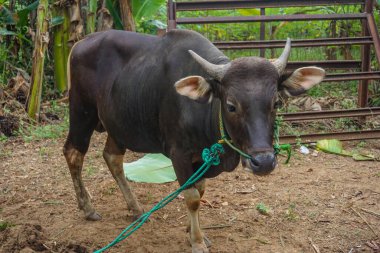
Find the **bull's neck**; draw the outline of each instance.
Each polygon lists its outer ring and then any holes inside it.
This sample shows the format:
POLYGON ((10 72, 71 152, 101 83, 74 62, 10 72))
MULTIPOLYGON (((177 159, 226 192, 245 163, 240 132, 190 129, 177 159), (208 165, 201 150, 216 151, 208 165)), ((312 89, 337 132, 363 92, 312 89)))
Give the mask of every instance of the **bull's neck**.
MULTIPOLYGON (((213 99, 212 103, 211 104, 211 121, 210 125, 211 133, 210 139, 211 137, 211 143, 218 143, 222 138, 223 133, 221 133, 221 131, 219 123, 221 119, 220 117, 221 103, 219 99, 213 99)), ((240 155, 235 151, 225 144, 223 144, 224 149, 225 148, 226 152, 224 156, 225 164, 222 166, 228 166, 224 169, 228 170, 231 170, 235 168, 240 159, 240 155), (231 167, 232 168, 227 168, 227 167, 231 167)), ((227 131, 225 134, 228 135, 227 131)))

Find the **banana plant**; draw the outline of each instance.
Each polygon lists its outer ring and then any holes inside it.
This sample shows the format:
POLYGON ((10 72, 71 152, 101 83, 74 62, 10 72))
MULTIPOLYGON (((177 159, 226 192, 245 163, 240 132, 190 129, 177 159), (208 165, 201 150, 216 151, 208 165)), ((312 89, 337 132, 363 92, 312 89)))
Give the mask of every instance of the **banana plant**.
POLYGON ((50 16, 48 6, 48 0, 40 0, 38 6, 37 13, 36 32, 34 41, 33 62, 32 72, 31 79, 31 87, 29 93, 27 105, 27 111, 30 118, 37 120, 39 117, 41 98, 43 78, 44 72, 44 67, 45 53, 47 49, 49 40, 49 31, 48 33, 50 16))

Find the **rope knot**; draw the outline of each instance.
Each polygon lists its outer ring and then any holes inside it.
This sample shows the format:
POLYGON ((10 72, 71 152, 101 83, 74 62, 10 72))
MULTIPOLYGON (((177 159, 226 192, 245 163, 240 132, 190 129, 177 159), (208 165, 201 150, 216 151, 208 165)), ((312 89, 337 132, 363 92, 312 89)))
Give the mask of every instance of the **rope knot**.
POLYGON ((225 152, 224 149, 222 145, 218 143, 214 144, 213 144, 210 149, 207 148, 203 149, 202 156, 202 158, 204 162, 212 165, 215 166, 220 164, 220 155, 224 153, 225 152))

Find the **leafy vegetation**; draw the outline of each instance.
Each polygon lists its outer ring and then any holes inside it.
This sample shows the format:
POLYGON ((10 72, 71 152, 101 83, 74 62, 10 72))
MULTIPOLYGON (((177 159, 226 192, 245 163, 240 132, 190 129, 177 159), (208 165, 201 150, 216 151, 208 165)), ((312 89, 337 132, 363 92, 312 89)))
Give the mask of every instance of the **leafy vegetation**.
POLYGON ((15 226, 16 225, 12 223, 7 221, 1 220, 0 221, 0 232, 1 232, 7 229, 7 228, 15 226))
POLYGON ((270 213, 270 209, 263 203, 259 203, 258 205, 257 203, 256 209, 259 213, 265 215, 269 215, 270 213))
MULTIPOLYGON (((93 32, 111 28, 124 29, 125 15, 131 10, 136 31, 142 33, 157 34, 162 30, 166 29, 166 0, 130 0, 126 1, 130 9, 126 12, 122 11, 120 0, 63 0, 55 1, 49 0, 49 38, 46 55, 40 48, 35 51, 43 54, 42 92, 41 90, 42 101, 55 100, 66 94, 66 63, 70 47, 85 35, 93 32)), ((33 77, 32 72, 33 54, 38 18, 37 12, 38 6, 41 2, 37 0, 0 0, 0 102, 1 98, 1 91, 11 89, 15 87, 10 85, 11 81, 22 72, 26 83, 21 96, 19 91, 12 95, 21 105, 25 106, 33 77)), ((289 38, 306 39, 336 37, 356 37, 361 36, 361 22, 356 20, 337 20, 329 21, 275 22, 265 23, 265 39, 282 39, 289 38)), ((237 41, 260 40, 260 23, 245 23, 231 24, 182 25, 178 28, 185 28, 197 31, 213 41, 237 41)), ((327 83, 314 88, 309 91, 310 98, 319 103, 322 97, 330 98, 331 102, 321 106, 325 109, 346 109, 355 108, 357 103, 357 81, 343 83, 343 89, 341 83, 327 83)), ((293 48, 290 61, 360 59, 360 45, 344 45, 315 48, 293 48)), ((266 9, 266 15, 302 14, 333 14, 359 12, 361 7, 357 5, 336 6, 278 8, 266 9)), ((19 133, 25 140, 49 138, 57 138, 67 127, 66 117, 61 117, 63 122, 53 126, 44 125, 40 126, 35 126, 38 121, 23 121, 19 133)), ((250 9, 194 11, 178 13, 177 17, 236 16, 251 16, 260 15, 260 9, 250 9)), ((316 129, 324 131, 330 128, 345 129, 358 129, 357 121, 350 119, 339 119, 325 122, 323 124, 313 123, 316 129)), ((374 106, 380 106, 380 83, 375 81, 369 86, 370 93, 369 105, 374 106)), ((259 56, 259 50, 225 50, 226 55, 232 59, 243 56, 259 56)), ((299 135, 305 132, 304 126, 284 125, 282 133, 299 135)), ((306 109, 289 100, 282 110, 288 112, 297 111, 306 109)), ((280 54, 282 49, 265 49, 265 58, 275 58, 280 54)), ((0 116, 13 115, 15 110, 9 110, 7 104, 0 109, 0 116)), ((379 16, 380 4, 377 0, 375 15, 376 22, 379 26, 379 16)), ((372 69, 379 69, 376 59, 372 57, 372 69)), ((0 132, 0 141, 4 142, 9 138, 0 132)), ((42 113, 46 113, 45 107, 42 113)))

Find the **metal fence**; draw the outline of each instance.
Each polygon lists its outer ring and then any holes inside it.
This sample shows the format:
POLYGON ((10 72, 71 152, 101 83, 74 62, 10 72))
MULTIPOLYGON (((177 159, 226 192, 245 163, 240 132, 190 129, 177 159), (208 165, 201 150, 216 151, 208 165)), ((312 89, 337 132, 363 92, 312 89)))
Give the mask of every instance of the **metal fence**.
MULTIPOLYGON (((380 71, 371 70, 370 60, 371 46, 374 50, 376 59, 380 64, 380 40, 373 13, 374 0, 314 0, 310 1, 302 0, 270 0, 204 1, 176 2, 168 0, 168 30, 175 29, 177 25, 194 24, 246 23, 251 22, 260 22, 260 40, 250 41, 233 41, 213 42, 217 47, 224 50, 255 49, 260 49, 260 56, 264 57, 266 49, 281 48, 285 45, 286 40, 266 40, 265 23, 279 21, 295 21, 344 20, 359 20, 361 24, 362 35, 358 37, 303 39, 292 40, 292 47, 317 47, 351 45, 361 45, 361 56, 359 60, 334 60, 289 62, 286 69, 290 71, 300 67, 311 66, 317 66, 327 69, 327 74, 324 82, 358 81, 358 109, 336 110, 289 113, 282 113, 284 121, 306 121, 332 118, 357 117, 363 122, 366 117, 380 115, 380 107, 368 107, 368 86, 370 80, 380 80, 380 71), (304 7, 328 5, 361 5, 361 11, 356 13, 332 14, 305 14, 283 15, 266 15, 266 9, 271 8, 304 7), (222 17, 218 16, 196 17, 177 17, 177 12, 184 12, 214 10, 246 9, 249 8, 260 8, 260 15, 250 16, 228 16, 222 17), (330 70, 338 70, 345 71, 339 74, 330 70)), ((334 138, 342 140, 380 139, 380 129, 333 133, 311 134, 296 136, 281 136, 281 142, 293 143, 301 137, 302 143, 313 142, 319 139, 334 138)))

